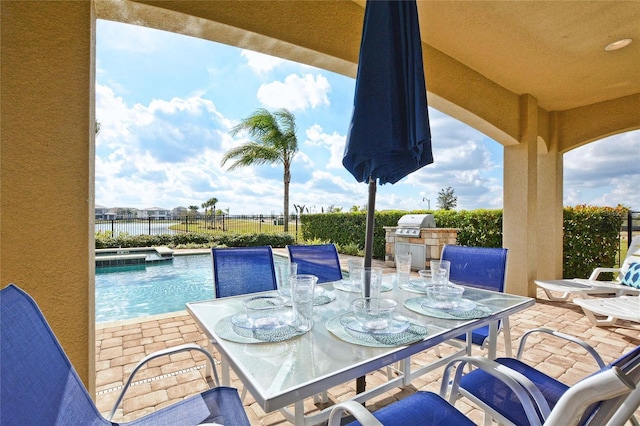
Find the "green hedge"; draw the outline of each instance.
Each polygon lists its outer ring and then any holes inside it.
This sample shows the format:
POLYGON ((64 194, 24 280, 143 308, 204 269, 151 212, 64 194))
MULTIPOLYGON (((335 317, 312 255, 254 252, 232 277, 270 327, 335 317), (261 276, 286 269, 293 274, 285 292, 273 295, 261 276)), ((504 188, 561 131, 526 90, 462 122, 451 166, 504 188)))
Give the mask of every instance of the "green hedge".
POLYGON ((438 227, 443 228, 458 228, 457 243, 464 246, 485 247, 502 247, 502 229, 503 217, 502 210, 488 210, 480 209, 472 211, 445 211, 443 210, 434 212, 434 218, 438 227))
MULTIPOLYGON (((306 214, 301 216, 301 222, 302 236, 304 240, 319 240, 330 241, 342 246, 356 244, 360 249, 364 249, 366 230, 366 212, 350 212, 348 213, 306 214)), ((408 212, 402 211, 384 211, 375 213, 374 241, 373 254, 374 258, 385 258, 385 235, 384 226, 396 226, 399 218, 408 212)))
MULTIPOLYGON (((563 277, 568 278, 582 277, 587 278, 596 267, 611 267, 617 264, 617 254, 619 247, 619 235, 624 218, 628 215, 628 210, 620 206, 615 208, 580 205, 575 207, 564 207, 564 244, 563 277)), ((611 274, 603 275, 598 278, 608 280, 612 279, 611 274)))
MULTIPOLYGON (((627 214, 627 209, 623 207, 611 208, 607 207, 578 206, 564 208, 564 261, 563 274, 564 278, 587 277, 596 266, 614 266, 617 262, 617 254, 619 246, 619 234, 623 220, 627 214)), ((375 212, 373 257, 384 260, 385 252, 385 235, 384 226, 396 226, 400 217, 406 214, 433 214, 438 228, 458 228, 457 244, 480 247, 502 247, 502 234, 503 214, 502 210, 487 210, 481 209, 472 211, 429 211, 425 210, 403 211, 387 211, 375 212)), ((302 234, 305 240, 331 241, 341 246, 354 244, 363 250, 365 241, 366 213, 352 213, 310 214, 301 216, 302 234)))
POLYGON ((242 247, 268 245, 275 247, 284 247, 289 244, 294 244, 295 240, 293 236, 284 233, 276 234, 236 234, 232 233, 226 234, 194 233, 167 234, 151 235, 137 235, 133 236, 126 233, 121 233, 114 237, 110 231, 105 231, 96 233, 95 248, 118 248, 164 246, 175 248, 220 247, 242 247))
MULTIPOLYGON (((373 254, 375 258, 383 259, 385 255, 385 226, 393 227, 397 225, 399 219, 405 214, 433 214, 438 228, 459 228, 458 244, 471 246, 488 247, 502 247, 502 210, 452 211, 441 210, 437 211, 417 210, 408 212, 404 211, 388 210, 375 213, 374 241, 373 254)), ((360 249, 364 249, 366 230, 366 213, 359 212, 355 213, 339 213, 304 215, 301 216, 302 235, 304 240, 321 240, 330 241, 340 245, 356 244, 360 249)))

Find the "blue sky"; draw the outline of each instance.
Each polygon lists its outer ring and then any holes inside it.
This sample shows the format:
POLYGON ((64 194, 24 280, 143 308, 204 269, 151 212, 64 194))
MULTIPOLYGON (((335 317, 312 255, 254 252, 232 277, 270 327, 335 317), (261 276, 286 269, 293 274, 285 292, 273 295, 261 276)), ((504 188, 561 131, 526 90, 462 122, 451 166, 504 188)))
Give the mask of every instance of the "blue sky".
MULTIPOLYGON (((265 165, 229 171, 219 165, 222 157, 232 147, 247 141, 246 135, 230 136, 229 129, 259 108, 275 109, 286 107, 296 116, 299 150, 291 168, 290 211, 294 204, 306 206, 313 214, 334 205, 348 210, 355 205, 363 208, 367 201, 367 185, 357 183, 341 164, 351 114, 355 80, 331 72, 196 38, 131 25, 99 20, 97 30, 96 112, 102 129, 96 139, 96 204, 109 207, 164 208, 199 205, 213 196, 219 200, 217 208, 229 209, 230 214, 280 214, 283 210, 282 165, 265 165)), ((502 208, 503 150, 501 145, 470 127, 434 109, 429 108, 435 162, 394 184, 378 186, 376 205, 377 210, 436 208, 438 192, 452 186, 458 199, 457 209, 502 208)), ((640 130, 611 137, 574 150, 564 156, 564 204, 623 205, 640 211, 640 130)))

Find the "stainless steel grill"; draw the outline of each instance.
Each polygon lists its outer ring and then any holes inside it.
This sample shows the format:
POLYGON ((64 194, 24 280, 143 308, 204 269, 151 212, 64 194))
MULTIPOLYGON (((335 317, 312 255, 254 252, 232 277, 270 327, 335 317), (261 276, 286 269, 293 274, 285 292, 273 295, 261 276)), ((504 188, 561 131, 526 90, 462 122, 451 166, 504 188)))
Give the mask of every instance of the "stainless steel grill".
POLYGON ((432 228, 436 226, 433 214, 414 214, 412 215, 404 215, 399 219, 395 233, 396 236, 419 238, 420 236, 420 228, 432 228))

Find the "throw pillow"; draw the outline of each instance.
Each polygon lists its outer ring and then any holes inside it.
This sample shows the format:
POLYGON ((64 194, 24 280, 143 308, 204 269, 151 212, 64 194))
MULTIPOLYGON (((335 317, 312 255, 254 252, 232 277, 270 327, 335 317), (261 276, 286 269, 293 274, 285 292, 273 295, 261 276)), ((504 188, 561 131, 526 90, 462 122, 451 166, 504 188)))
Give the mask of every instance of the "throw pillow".
POLYGON ((640 289, 640 263, 631 263, 629 267, 621 281, 622 284, 636 288, 640 289))

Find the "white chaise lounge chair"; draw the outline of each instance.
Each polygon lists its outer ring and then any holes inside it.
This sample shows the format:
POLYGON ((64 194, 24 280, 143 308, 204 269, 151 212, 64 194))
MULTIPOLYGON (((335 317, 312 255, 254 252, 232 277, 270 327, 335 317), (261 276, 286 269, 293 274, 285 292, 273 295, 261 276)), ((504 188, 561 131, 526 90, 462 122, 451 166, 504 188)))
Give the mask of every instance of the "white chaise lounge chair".
POLYGON ((553 301, 565 301, 577 296, 584 298, 588 298, 594 296, 602 296, 606 295, 617 296, 629 295, 634 296, 640 295, 640 289, 621 284, 622 278, 632 263, 640 263, 640 236, 636 236, 632 240, 625 258, 620 268, 613 268, 601 267, 595 268, 588 279, 580 279, 580 278, 556 280, 535 280, 535 284, 539 287, 543 289, 548 298, 553 301), (605 272, 617 273, 617 277, 612 281, 598 281, 598 276, 605 272))
POLYGON ((625 320, 640 323, 640 296, 622 296, 611 298, 596 298, 586 299, 576 298, 572 301, 577 305, 581 306, 587 317, 595 326, 613 326, 618 324, 621 320, 625 320), (602 316, 606 318, 599 318, 595 315, 602 316))

